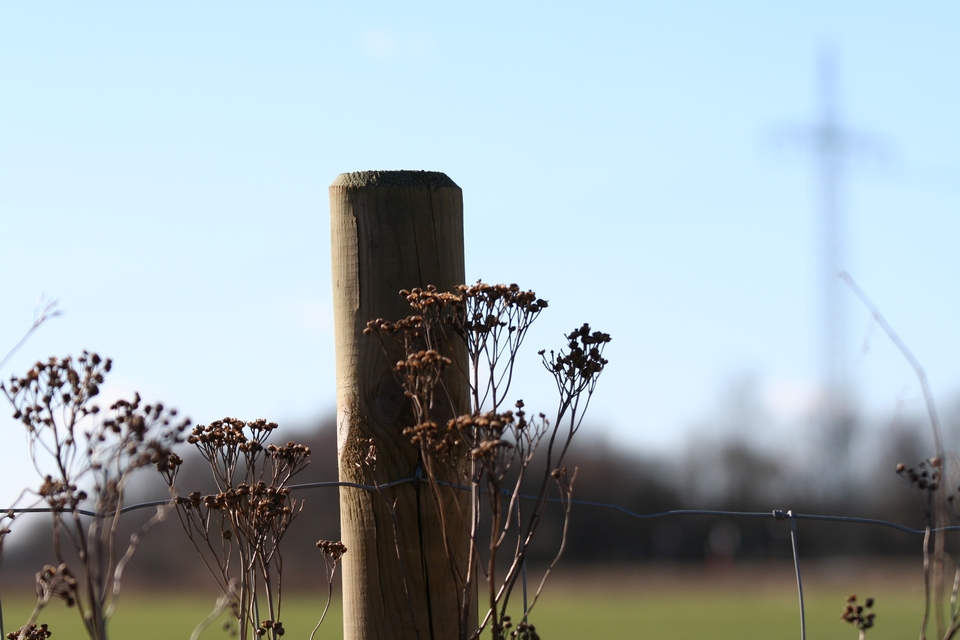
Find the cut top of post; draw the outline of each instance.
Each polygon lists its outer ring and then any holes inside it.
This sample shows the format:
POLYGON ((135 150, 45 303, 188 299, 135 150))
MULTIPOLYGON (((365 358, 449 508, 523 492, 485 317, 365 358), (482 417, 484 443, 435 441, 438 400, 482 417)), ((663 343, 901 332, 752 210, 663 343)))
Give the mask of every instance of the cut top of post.
POLYGON ((398 170, 394 171, 367 171, 343 173, 338 176, 330 186, 332 187, 361 188, 375 186, 381 186, 414 187, 421 186, 433 189, 442 188, 459 188, 457 184, 444 173, 440 172, 415 170, 398 170))

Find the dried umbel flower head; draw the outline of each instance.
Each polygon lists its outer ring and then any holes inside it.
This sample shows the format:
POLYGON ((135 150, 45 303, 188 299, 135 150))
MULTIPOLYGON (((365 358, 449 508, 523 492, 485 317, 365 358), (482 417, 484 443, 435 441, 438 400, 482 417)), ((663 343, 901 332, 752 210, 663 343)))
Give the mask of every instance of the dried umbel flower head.
POLYGON ((264 636, 272 629, 274 636, 281 636, 285 634, 285 630, 283 627, 282 622, 269 619, 262 621, 260 627, 256 629, 255 633, 259 636, 264 636))
POLYGON ((459 455, 462 440, 456 431, 452 419, 444 429, 432 420, 425 420, 403 430, 403 434, 410 438, 410 442, 426 451, 445 459, 459 455))
POLYGON ((84 415, 98 412, 98 408, 85 406, 88 401, 99 394, 99 386, 104 382, 104 375, 112 369, 111 359, 103 359, 97 354, 84 351, 75 364, 72 357, 50 358, 45 362, 38 362, 22 377, 12 376, 8 385, 0 382, 0 388, 13 403, 13 396, 24 394, 31 396, 34 402, 17 407, 14 417, 22 422, 29 429, 37 428, 38 424, 53 426, 44 418, 44 408, 53 404, 72 408, 84 415))
POLYGON ((608 362, 602 355, 605 345, 611 341, 610 335, 599 331, 591 331, 589 324, 584 323, 581 327, 566 335, 568 342, 568 352, 561 351, 557 355, 551 350, 549 359, 545 357, 545 351, 540 351, 545 367, 554 374, 558 381, 563 380, 577 381, 577 386, 585 385, 599 374, 608 362))
POLYGON ((275 460, 289 467, 299 467, 310 457, 310 450, 307 446, 290 441, 285 444, 281 446, 270 444, 267 448, 268 454, 275 460))
POLYGON ((399 373, 403 374, 409 371, 414 372, 419 371, 440 372, 452 363, 451 359, 442 355, 434 349, 422 350, 408 355, 404 360, 398 361, 394 368, 399 373))
POLYGON ((516 402, 514 411, 491 411, 460 415, 448 421, 446 436, 458 444, 463 443, 465 447, 451 450, 457 452, 469 462, 473 480, 479 481, 485 474, 488 482, 501 483, 512 470, 524 474, 540 441, 549 430, 549 423, 543 414, 529 421, 522 400, 516 402))
POLYGON ((377 333, 388 334, 396 334, 404 336, 408 338, 412 337, 415 338, 422 337, 426 329, 426 324, 422 315, 412 315, 397 321, 393 322, 380 318, 368 322, 363 332, 366 336, 377 333))
POLYGON ((36 585, 38 601, 44 605, 55 597, 62 599, 69 608, 76 604, 77 596, 77 582, 65 563, 58 566, 47 565, 36 576, 36 585))
POLYGON ((235 447, 239 450, 247 452, 259 451, 269 434, 278 427, 277 423, 269 422, 263 419, 247 422, 229 417, 204 425, 197 425, 186 440, 190 443, 197 445, 202 451, 206 449, 218 449, 222 447, 235 447))
POLYGON ((530 437, 522 431, 527 427, 521 410, 519 421, 512 411, 499 412, 490 411, 459 416, 448 421, 448 432, 458 434, 458 440, 466 443, 466 457, 471 463, 473 479, 477 481, 486 473, 487 481, 500 482, 518 460, 523 463, 524 451, 530 443, 530 437))
POLYGON ((437 287, 433 285, 427 285, 426 289, 414 288, 411 290, 401 290, 400 295, 405 297, 407 301, 413 309, 420 311, 425 311, 432 308, 437 309, 447 306, 454 307, 462 302, 462 296, 452 293, 438 291, 437 287))
POLYGON ((119 400, 111 405, 112 415, 102 418, 100 408, 92 403, 112 366, 111 360, 84 351, 75 363, 71 357, 51 358, 45 363, 38 362, 22 377, 12 377, 8 386, 0 384, 0 388, 14 407, 14 416, 25 426, 35 452, 47 451, 56 458, 58 473, 55 477, 47 476, 39 492, 53 508, 73 510, 86 496, 81 497, 76 488, 77 480, 89 473, 93 476, 95 493, 108 504, 116 503, 127 474, 149 464, 170 467, 172 447, 182 441, 182 433, 189 423, 188 419, 177 419, 178 412, 161 404, 143 404, 138 393, 132 400, 119 400))
MULTIPOLYGON (((189 420, 178 418, 177 411, 160 403, 144 404, 137 393, 131 400, 118 400, 105 412, 93 403, 112 368, 112 362, 86 350, 78 357, 53 358, 35 364, 23 377, 12 377, 0 390, 14 407, 14 416, 25 427, 35 468, 50 470, 34 494, 49 506, 53 517, 54 552, 59 566, 48 565, 37 576, 38 607, 45 606, 54 596, 79 607, 90 636, 104 638, 107 619, 112 613, 120 588, 121 573, 144 532, 157 520, 152 518, 137 534, 132 535, 125 555, 117 527, 125 489, 135 471, 152 463, 170 474, 177 463, 171 448, 181 441, 189 420), (76 579, 64 563, 65 549, 72 547, 78 561, 73 565, 80 579, 76 579), (98 517, 81 519, 77 509, 89 500, 98 517)), ((31 633, 45 633, 34 628, 31 633)))
POLYGON ((232 477, 240 461, 244 461, 248 468, 259 466, 261 456, 265 456, 272 461, 272 475, 277 478, 282 477, 287 478, 305 468, 309 461, 310 451, 309 447, 290 441, 283 445, 267 445, 266 441, 272 432, 278 428, 277 423, 260 419, 248 422, 229 417, 212 422, 208 425, 197 425, 186 440, 197 447, 203 457, 214 466, 221 467, 216 473, 223 476, 224 485, 232 485, 232 477))
POLYGON ((849 623, 855 626, 860 632, 860 637, 863 638, 866 631, 874 626, 875 618, 875 614, 871 610, 874 604, 874 598, 867 598, 862 605, 858 603, 856 594, 852 594, 847 598, 845 607, 840 616, 841 620, 849 623))
POLYGON ((346 546, 340 541, 325 540, 318 540, 316 543, 317 548, 322 552, 325 562, 327 578, 327 597, 325 606, 317 624, 310 636, 309 640, 313 640, 316 634, 323 622, 329 609, 332 600, 334 575, 339 562, 347 550, 346 546))
POLYGON ((530 624, 527 622, 521 621, 517 626, 510 634, 510 637, 520 640, 540 640, 540 636, 536 632, 534 625, 530 624))
MULTIPOLYGON (((540 352, 545 366, 554 375, 560 396, 556 418, 550 421, 542 414, 527 417, 520 401, 513 412, 506 410, 520 347, 532 323, 549 303, 515 284, 490 285, 479 281, 473 285, 460 285, 452 292, 442 292, 433 286, 400 291, 414 313, 396 322, 380 318, 368 322, 364 333, 378 338, 397 381, 410 403, 412 421, 405 413, 403 434, 417 447, 420 458, 416 474, 427 482, 437 504, 447 504, 451 478, 466 479, 475 490, 471 492, 468 515, 464 510, 455 518, 440 518, 442 529, 462 520, 491 526, 489 535, 478 526, 470 530, 470 562, 479 561, 482 548, 489 554, 483 576, 451 566, 467 603, 478 586, 473 580, 486 579, 490 600, 479 615, 466 606, 461 613, 461 632, 475 627, 474 638, 491 632, 494 640, 504 640, 512 626, 505 607, 524 567, 529 546, 551 492, 558 491, 565 518, 569 517, 575 471, 570 475, 562 464, 572 438, 579 427, 600 372, 608 364, 602 353, 611 337, 584 324, 566 335, 567 349, 558 353, 540 352), (516 498, 542 441, 546 466, 535 503, 528 511, 516 498), (500 577, 498 565, 509 565, 500 577), (501 552, 512 551, 512 562, 501 552)), ((376 449, 373 440, 362 438, 350 443, 355 466, 375 471, 376 449)), ((526 621, 526 610, 523 623, 511 632, 513 638, 538 639, 535 628, 526 621)))
MULTIPOLYGON (((278 427, 277 423, 262 419, 247 421, 228 417, 204 425, 196 425, 187 440, 195 446, 209 465, 218 489, 216 493, 204 495, 197 491, 176 499, 178 513, 190 539, 221 586, 224 598, 232 599, 233 622, 246 638, 251 636, 277 638, 285 633, 282 623, 274 618, 257 622, 256 611, 280 611, 283 568, 280 551, 281 542, 294 519, 301 513, 304 502, 293 498, 290 480, 309 464, 310 448, 292 441, 281 444, 268 443, 267 439, 278 427), (258 585, 265 585, 264 596, 257 595, 258 585), (266 606, 260 603, 262 596, 270 600, 266 606), (244 598, 237 598, 236 593, 251 594, 244 598)), ((180 466, 180 459, 172 459, 158 468, 174 489, 172 479, 176 476, 167 469, 180 466)))
POLYGON ((160 458, 156 463, 156 468, 167 481, 168 485, 172 485, 183 462, 182 458, 178 455, 171 452, 160 458))
POLYGON ((336 565, 340 560, 347 550, 346 546, 340 541, 324 540, 318 540, 315 545, 322 553, 325 559, 329 565, 336 565))
POLYGON ((463 333, 478 336, 493 332, 500 328, 505 328, 510 332, 523 332, 526 328, 548 304, 546 300, 538 298, 534 291, 524 291, 516 284, 500 284, 490 285, 479 281, 473 285, 461 285, 456 288, 463 300, 462 319, 459 326, 463 333))
POLYGON ((937 491, 941 487, 942 469, 942 461, 937 456, 928 460, 923 460, 914 467, 908 467, 903 463, 899 463, 896 468, 896 472, 910 484, 920 490, 931 494, 937 491))
MULTIPOLYGON (((13 376, 8 384, 0 383, 0 388, 14 407, 14 417, 24 424, 32 438, 42 438, 48 431, 50 438, 75 446, 78 439, 84 439, 90 442, 86 454, 97 454, 111 436, 121 438, 125 445, 119 449, 132 457, 149 448, 151 431, 168 431, 181 432, 186 428, 187 420, 173 424, 178 412, 174 409, 167 409, 162 404, 142 405, 139 394, 132 401, 120 400, 111 406, 115 416, 105 419, 94 428, 85 429, 83 433, 76 432, 83 418, 100 414, 100 408, 89 401, 99 394, 106 375, 112 368, 111 359, 103 359, 97 354, 84 351, 75 363, 72 357, 50 358, 46 363, 38 362, 22 377, 13 376)), ((153 443, 154 449, 162 443, 153 443)))
POLYGON ((31 623, 13 632, 7 633, 5 637, 9 640, 17 640, 21 638, 24 640, 45 640, 53 634, 49 629, 46 623, 38 625, 31 623))

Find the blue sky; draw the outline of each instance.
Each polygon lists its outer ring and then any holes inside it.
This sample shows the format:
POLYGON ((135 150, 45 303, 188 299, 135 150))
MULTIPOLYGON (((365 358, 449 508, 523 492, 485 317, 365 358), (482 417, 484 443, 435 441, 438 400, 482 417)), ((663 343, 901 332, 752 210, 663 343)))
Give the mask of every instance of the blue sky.
MULTIPOLYGON (((46 325, 0 374, 22 373, 35 359, 92 349, 116 360, 111 397, 137 390, 147 399, 162 399, 203 423, 226 415, 298 425, 335 410, 327 187, 340 172, 373 169, 443 170, 464 189, 467 279, 517 282, 551 301, 529 343, 529 366, 514 388, 532 406, 552 406, 548 378, 539 368, 536 349, 560 345, 560 334, 586 321, 611 334, 610 361, 594 400, 590 430, 641 451, 676 451, 715 413, 732 380, 751 378, 772 419, 770 432, 799 441, 817 393, 820 349, 816 173, 811 154, 773 143, 782 127, 811 124, 818 115, 817 57, 826 47, 835 51, 843 124, 880 137, 888 151, 885 163, 853 162, 846 170, 842 197, 849 269, 924 364, 938 400, 946 406, 959 398, 960 239, 960 88, 960 7, 946 3, 577 3, 169 3, 0 4, 0 252, 5 280, 0 290, 0 351, 14 344, 30 323, 38 294, 56 299, 66 314, 46 325)), ((862 407, 880 423, 923 408, 912 372, 849 295, 849 362, 862 407)), ((0 446, 18 452, 24 440, 11 420, 0 418, 0 446)), ((3 484, 20 482, 14 465, 3 484)))

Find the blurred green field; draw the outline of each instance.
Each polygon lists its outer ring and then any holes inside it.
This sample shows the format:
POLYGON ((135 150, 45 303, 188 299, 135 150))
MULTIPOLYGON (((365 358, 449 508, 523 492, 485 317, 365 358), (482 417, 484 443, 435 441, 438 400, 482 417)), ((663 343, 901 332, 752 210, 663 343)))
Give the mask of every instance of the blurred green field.
MULTIPOLYGON (((650 639, 662 640, 700 638, 742 640, 799 639, 799 610, 795 587, 784 581, 768 584, 727 584, 670 578, 659 589, 657 584, 631 585, 612 580, 608 583, 565 581, 558 588, 545 592, 531 620, 544 640, 619 639, 650 639)), ((188 639, 197 623, 206 617, 214 604, 214 595, 165 594, 152 596, 132 592, 123 597, 109 629, 113 639, 157 640, 188 639)), ((917 637, 923 608, 922 594, 914 580, 907 587, 886 581, 858 595, 876 598, 877 626, 868 633, 869 640, 899 639, 917 637)), ((838 619, 849 591, 838 585, 813 583, 806 588, 807 638, 819 640, 841 639, 856 640, 857 630, 838 619)), ((287 601, 282 617, 288 638, 308 639, 322 607, 322 595, 307 596, 301 593, 287 601)), ((40 617, 50 625, 54 640, 81 640, 85 637, 74 612, 56 602, 40 617)), ((3 610, 6 633, 19 626, 29 613, 31 602, 7 597, 3 610)), ((327 639, 342 638, 342 615, 339 606, 334 606, 317 637, 327 639)), ((208 639, 231 638, 218 624, 211 625, 201 637, 208 639)))

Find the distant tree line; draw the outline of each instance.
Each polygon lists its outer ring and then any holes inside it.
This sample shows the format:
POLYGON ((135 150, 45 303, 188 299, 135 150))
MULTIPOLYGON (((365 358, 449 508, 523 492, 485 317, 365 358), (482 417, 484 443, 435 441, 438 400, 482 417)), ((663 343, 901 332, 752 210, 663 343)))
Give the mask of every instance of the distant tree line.
MULTIPOLYGON (((797 512, 880 518, 922 528, 922 510, 915 494, 894 471, 897 462, 915 463, 929 453, 922 425, 903 424, 887 430, 882 445, 873 449, 872 460, 859 466, 868 470, 851 479, 846 487, 833 491, 822 486, 820 469, 796 470, 790 463, 793 451, 757 450, 746 437, 718 435, 685 455, 667 458, 646 456, 597 437, 580 439, 568 459, 577 467, 574 498, 613 504, 646 515, 677 509, 707 509, 766 512, 791 509, 797 512)), ((579 505, 574 507, 562 562, 575 564, 640 562, 727 563, 742 560, 790 560, 789 524, 769 518, 673 515, 643 521, 603 507, 579 505)), ((207 578, 173 513, 167 519, 148 532, 126 575, 152 586, 174 588, 206 584, 207 578)), ((918 537, 875 526, 801 521, 798 526, 803 557, 886 555, 918 555, 921 541, 918 537)), ((290 585, 319 585, 324 561, 313 545, 319 539, 339 540, 338 489, 309 489, 298 495, 306 500, 306 507, 289 529, 285 549, 301 549, 285 568, 290 585)), ((337 480, 335 423, 329 418, 289 436, 311 447, 311 463, 297 479, 302 483, 337 480)), ((38 568, 51 561, 50 535, 32 535, 7 547, 3 570, 5 580, 30 581, 38 568)), ((563 519, 560 508, 548 512, 541 539, 543 553, 533 555, 533 561, 547 561, 561 535, 563 519)), ((206 466, 190 462, 184 462, 180 485, 204 492, 213 491, 206 466)), ((133 502, 166 497, 160 478, 149 477, 131 494, 133 502)), ((45 515, 19 517, 15 527, 48 527, 45 515)), ((150 509, 127 515, 131 531, 154 512, 150 509)))

